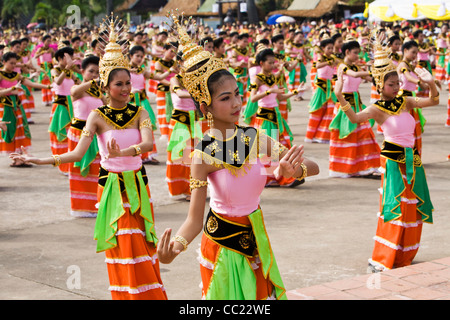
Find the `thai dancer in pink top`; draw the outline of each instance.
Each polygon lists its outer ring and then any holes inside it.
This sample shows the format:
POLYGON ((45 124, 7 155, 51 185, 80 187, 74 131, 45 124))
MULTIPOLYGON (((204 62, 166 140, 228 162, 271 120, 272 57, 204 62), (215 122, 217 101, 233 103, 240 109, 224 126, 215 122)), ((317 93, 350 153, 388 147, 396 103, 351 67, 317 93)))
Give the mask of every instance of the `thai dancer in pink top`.
POLYGON ((332 120, 336 98, 335 98, 332 84, 332 80, 334 73, 334 68, 337 64, 337 60, 332 55, 334 47, 334 43, 332 38, 328 38, 324 36, 321 41, 320 45, 322 52, 316 64, 317 72, 315 83, 317 87, 313 95, 309 104, 309 121, 305 138, 305 142, 329 143, 330 137, 329 125, 332 120))
MULTIPOLYGON (((71 203, 70 215, 77 217, 97 217, 97 212, 96 204, 97 202, 97 188, 100 163, 100 157, 98 150, 97 138, 95 136, 81 161, 75 162, 69 164, 69 184, 71 203)), ((83 83, 79 85, 74 85, 71 89, 71 95, 73 102, 73 116, 69 130, 67 135, 68 139, 68 151, 74 151, 81 137, 82 132, 91 111, 106 104, 106 98, 101 90, 97 80, 99 76, 99 57, 92 55, 82 60, 81 68, 83 79, 83 83)))
MULTIPOLYGON (((46 85, 50 85, 52 82, 51 70, 53 69, 53 58, 55 53, 54 49, 50 46, 51 42, 51 35, 45 35, 42 39, 43 45, 36 50, 34 57, 38 60, 38 64, 41 66, 41 71, 39 77, 39 83, 46 85)), ((53 96, 51 89, 42 89, 42 101, 46 106, 50 106, 53 96)))
POLYGON ((380 211, 372 256, 369 260, 369 267, 375 272, 410 265, 419 248, 423 222, 433 223, 432 215, 433 207, 431 202, 424 169, 419 155, 414 146, 414 139, 415 121, 409 112, 414 108, 421 108, 437 105, 439 101, 439 95, 433 77, 424 68, 416 68, 420 80, 430 86, 430 98, 420 98, 397 96, 400 88, 398 75, 395 66, 382 46, 377 41, 374 53, 375 59, 372 70, 372 75, 378 90, 383 98, 361 111, 355 112, 342 93, 343 83, 343 73, 339 74, 335 89, 336 95, 341 105, 341 109, 348 117, 352 123, 362 123, 372 119, 382 126, 385 139, 381 153, 382 178, 381 182, 380 211))
POLYGON ((188 216, 171 241, 171 229, 165 230, 158 245, 158 257, 162 263, 171 263, 203 229, 203 233, 199 259, 202 282, 202 298, 215 300, 264 299, 286 299, 285 289, 265 227, 259 200, 266 181, 263 154, 276 159, 279 155, 281 160, 274 165, 276 176, 304 178, 304 176, 318 173, 318 166, 313 162, 303 157, 303 147, 294 146, 289 150, 270 138, 261 131, 251 127, 242 127, 234 124, 239 120, 242 102, 237 81, 222 61, 203 51, 201 47, 192 42, 183 27, 177 23, 182 48, 187 48, 183 52, 184 68, 183 81, 200 110, 210 120, 211 128, 194 150, 191 168, 191 199, 188 216), (210 189, 210 209, 205 223, 204 214, 207 195, 207 185, 210 189))
MULTIPOLYGON (((329 175, 336 177, 368 176, 378 172, 380 164, 380 149, 372 129, 373 123, 367 122, 356 124, 351 123, 346 115, 339 107, 339 101, 336 105, 336 114, 329 127, 331 132, 330 139, 329 168, 329 175)), ((359 87, 362 79, 370 79, 368 71, 362 71, 356 64, 359 59, 360 44, 351 36, 345 40, 341 50, 345 56, 344 60, 338 67, 337 73, 342 73, 343 86, 342 90, 345 98, 356 112, 361 111, 367 107, 362 103, 359 92, 359 87)))
MULTIPOLYGON (((73 112, 72 99, 70 95, 70 91, 73 85, 79 81, 78 78, 72 70, 74 64, 72 59, 73 55, 73 49, 70 47, 63 47, 55 52, 55 59, 59 62, 51 71, 53 78, 53 87, 55 91, 55 97, 50 115, 50 124, 49 128, 51 149, 53 154, 62 154, 68 151, 68 145, 67 132, 70 127, 73 116, 73 112)), ((68 176, 69 165, 67 164, 63 164, 58 168, 60 172, 68 176)))
MULTIPOLYGON (((402 45, 403 59, 396 68, 400 78, 400 90, 399 94, 403 96, 416 97, 418 88, 421 83, 421 81, 415 70, 415 67, 412 65, 416 59, 418 51, 418 44, 414 41, 407 41, 402 45)), ((415 134, 415 146, 420 156, 422 153, 422 135, 426 121, 425 117, 424 117, 420 108, 415 108, 410 111, 416 122, 415 134)))
POLYGON ((151 150, 153 145, 151 123, 147 111, 143 108, 128 103, 132 87, 130 77, 128 60, 122 55, 122 48, 116 41, 115 27, 112 22, 109 32, 109 42, 100 61, 100 81, 109 99, 109 103, 92 111, 88 117, 80 139, 74 150, 67 153, 45 158, 38 158, 15 154, 10 155, 14 159, 19 159, 28 163, 60 165, 66 163, 81 161, 96 135, 97 136, 101 165, 98 184, 98 212, 95 225, 94 237, 97 241, 97 252, 105 252, 112 298, 132 300, 143 299, 166 300, 167 296, 161 279, 156 248, 157 238, 155 232, 153 208, 146 174, 140 154, 151 150))

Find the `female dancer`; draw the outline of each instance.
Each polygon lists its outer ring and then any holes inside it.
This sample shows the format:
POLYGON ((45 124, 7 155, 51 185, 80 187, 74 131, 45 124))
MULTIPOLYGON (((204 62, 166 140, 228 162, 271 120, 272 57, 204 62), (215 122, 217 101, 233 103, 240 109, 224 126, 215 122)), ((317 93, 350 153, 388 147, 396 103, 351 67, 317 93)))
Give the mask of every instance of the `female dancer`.
MULTIPOLYGON (((415 97, 417 93, 417 89, 421 83, 421 81, 415 70, 414 66, 412 65, 416 60, 419 48, 415 41, 407 41, 402 45, 403 59, 396 68, 400 78, 400 95, 411 97, 415 97)), ((426 119, 422 114, 422 110, 419 108, 415 108, 410 111, 416 122, 416 127, 414 132, 415 140, 414 145, 420 156, 422 153, 422 134, 426 119)))
POLYGON ((303 147, 295 146, 288 150, 252 127, 246 128, 234 125, 239 118, 242 102, 236 80, 227 70, 224 63, 208 54, 192 41, 177 21, 178 32, 184 52, 184 65, 186 69, 183 80, 189 92, 199 106, 201 111, 212 121, 210 130, 195 148, 191 170, 191 199, 188 217, 171 241, 171 229, 165 229, 158 247, 158 255, 161 263, 171 263, 181 251, 186 250, 188 245, 203 229, 200 262, 203 289, 202 296, 206 299, 286 299, 285 290, 265 228, 262 212, 259 206, 259 198, 265 184, 266 178, 260 171, 265 169, 257 154, 264 153, 277 159, 280 154, 281 160, 275 170, 275 174, 290 177, 300 177, 317 174, 319 170, 315 163, 303 157, 303 147), (210 210, 204 226, 204 210, 208 183, 210 187, 210 210))
MULTIPOLYGON (((131 67, 131 80, 133 88, 130 103, 139 106, 143 106, 148 113, 152 122, 153 131, 157 129, 157 124, 156 117, 148 100, 145 83, 148 79, 162 80, 169 76, 171 73, 177 71, 172 67, 163 73, 156 73, 145 69, 145 65, 143 65, 145 55, 145 51, 142 46, 134 45, 129 52, 131 67)), ((155 164, 159 164, 159 162, 156 158, 157 154, 156 144, 155 143, 151 152, 142 155, 143 163, 155 164)))
MULTIPOLYGON (((372 123, 368 121, 358 124, 351 123, 345 113, 339 109, 339 102, 336 104, 337 112, 329 127, 331 132, 330 139, 329 170, 331 176, 341 177, 362 176, 370 175, 377 172, 380 165, 380 148, 377 142, 372 129, 372 123)), ((363 78, 369 78, 369 72, 361 70, 356 64, 359 59, 360 45, 354 38, 347 39, 342 47, 342 51, 345 55, 344 62, 338 66, 337 74, 342 73, 343 89, 343 95, 346 101, 350 102, 352 108, 357 112, 361 111, 367 107, 362 104, 359 92, 359 86, 363 78)))
MULTIPOLYGON (((94 138, 81 161, 69 163, 69 181, 71 204, 71 215, 77 217, 97 217, 97 209, 95 206, 97 202, 97 193, 98 177, 100 165, 100 157, 98 153, 98 149, 97 138, 94 138)), ((91 111, 106 104, 106 100, 96 80, 99 75, 99 57, 93 55, 86 58, 82 61, 81 68, 83 79, 83 83, 73 86, 70 91, 73 102, 73 111, 74 115, 67 135, 68 139, 68 151, 74 151, 82 136, 82 130, 86 125, 86 121, 91 111)))
POLYGON ((194 147, 203 138, 202 129, 198 120, 198 114, 196 111, 195 105, 189 93, 184 87, 181 74, 178 74, 170 80, 170 90, 174 108, 170 122, 169 129, 169 141, 167 149, 167 157, 166 180, 168 184, 169 194, 172 196, 185 196, 185 200, 190 200, 190 189, 189 185, 191 160, 190 155, 194 147))
POLYGON ((416 69, 421 81, 428 84, 431 92, 429 98, 418 98, 397 96, 399 89, 399 78, 395 67, 380 44, 376 47, 374 65, 372 72, 377 88, 381 92, 382 99, 365 109, 356 113, 342 95, 343 77, 339 73, 339 79, 335 89, 337 98, 341 104, 341 109, 348 117, 352 123, 360 123, 373 119, 382 126, 385 139, 381 153, 381 165, 383 169, 381 182, 380 211, 375 239, 375 245, 369 265, 374 272, 410 265, 419 248, 423 222, 432 223, 432 215, 433 207, 430 198, 423 166, 419 155, 414 148, 414 136, 415 122, 409 111, 415 108, 422 108, 439 104, 439 95, 433 77, 423 69, 416 69))
MULTIPOLYGON (((74 50, 70 47, 64 47, 57 50, 55 54, 55 58, 58 63, 52 70, 51 73, 53 77, 53 87, 55 91, 55 98, 50 115, 50 121, 49 130, 51 149, 53 154, 62 154, 68 151, 68 143, 67 132, 70 127, 72 119, 74 115, 73 112, 72 99, 70 95, 70 91, 73 85, 79 81, 78 78, 72 70, 74 66, 73 56, 74 50)), ((64 174, 68 176, 69 164, 63 164, 57 169, 64 174)))
MULTIPOLYGON (((22 88, 21 85, 39 89, 48 88, 49 86, 33 82, 14 71, 19 58, 18 55, 12 52, 8 52, 2 56, 3 68, 0 72, 0 120, 7 123, 7 129, 2 131, 0 139, 0 153, 4 154, 19 153, 23 150, 28 150, 31 146, 31 135, 25 112, 18 97, 19 92, 22 88)), ((27 167, 31 166, 18 159, 11 162, 10 167, 27 167)))
MULTIPOLYGON (((51 42, 51 35, 45 35, 42 39, 42 46, 37 49, 35 56, 41 68, 41 71, 39 77, 39 82, 46 86, 50 85, 52 82, 51 70, 53 69, 53 58, 55 53, 54 49, 50 46, 51 42)), ((53 96, 51 89, 51 87, 42 89, 42 101, 46 106, 50 106, 53 96)))
POLYGON ((80 139, 75 149, 67 153, 46 158, 37 158, 16 154, 10 155, 14 159, 20 159, 28 163, 58 165, 65 163, 80 161, 96 135, 101 159, 98 193, 99 204, 94 233, 94 237, 97 241, 97 252, 105 251, 110 283, 110 288, 113 299, 168 299, 161 280, 159 266, 156 253, 156 245, 157 239, 154 228, 154 215, 145 171, 140 154, 151 150, 153 146, 151 124, 148 113, 142 108, 127 103, 131 92, 131 85, 128 60, 121 54, 123 49, 117 42, 117 35, 114 31, 116 26, 111 22, 109 33, 109 42, 105 48, 105 52, 100 61, 100 79, 110 103, 90 113, 80 139))
POLYGON ((333 118, 333 114, 336 98, 335 98, 331 81, 334 74, 334 68, 338 61, 333 56, 334 43, 331 38, 324 36, 320 43, 321 55, 316 64, 317 71, 317 75, 315 83, 317 88, 314 93, 309 104, 309 111, 310 115, 305 138, 305 142, 329 143, 330 137, 329 125, 333 118))

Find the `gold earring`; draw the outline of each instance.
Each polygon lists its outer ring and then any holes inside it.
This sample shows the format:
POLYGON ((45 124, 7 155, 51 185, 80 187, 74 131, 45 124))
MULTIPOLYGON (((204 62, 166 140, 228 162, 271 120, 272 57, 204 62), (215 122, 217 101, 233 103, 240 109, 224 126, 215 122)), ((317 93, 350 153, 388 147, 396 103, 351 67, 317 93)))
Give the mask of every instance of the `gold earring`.
POLYGON ((206 114, 208 127, 212 127, 213 126, 213 122, 214 122, 212 114, 209 112, 206 114))

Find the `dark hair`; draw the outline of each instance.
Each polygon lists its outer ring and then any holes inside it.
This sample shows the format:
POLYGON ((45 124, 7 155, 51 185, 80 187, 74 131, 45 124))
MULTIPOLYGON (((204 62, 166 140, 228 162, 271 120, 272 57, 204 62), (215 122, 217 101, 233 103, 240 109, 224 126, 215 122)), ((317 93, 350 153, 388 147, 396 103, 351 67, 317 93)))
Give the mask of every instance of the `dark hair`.
POLYGON ((334 39, 330 38, 320 41, 320 46, 321 48, 325 48, 326 46, 330 44, 334 45, 334 41, 335 43, 334 39))
POLYGON ((209 42, 213 43, 213 38, 209 36, 203 38, 199 41, 199 45, 203 47, 207 44, 205 43, 211 43, 209 42))
POLYGON ((164 35, 168 37, 168 32, 166 31, 162 31, 157 34, 158 35, 164 35))
POLYGON ((91 48, 96 48, 94 47, 98 44, 96 43, 99 43, 98 39, 94 39, 91 43, 91 48))
POLYGON ((129 55, 132 56, 136 53, 139 52, 145 53, 145 51, 143 47, 139 45, 136 45, 132 47, 129 52, 129 55))
POLYGON ((65 53, 66 53, 72 56, 74 53, 74 52, 73 48, 67 46, 60 49, 55 52, 55 59, 58 61, 64 57, 65 53))
POLYGON ((178 47, 178 42, 168 42, 164 44, 163 48, 164 50, 175 49, 173 48, 177 49, 178 47))
POLYGON ((413 40, 409 40, 409 41, 404 42, 402 46, 402 52, 404 52, 404 50, 408 50, 414 47, 417 47, 418 49, 418 44, 417 42, 413 40))
POLYGON ((274 43, 275 43, 281 40, 284 40, 284 36, 281 34, 277 34, 279 35, 276 35, 271 38, 271 42, 274 43))
POLYGON ((247 39, 249 38, 249 34, 247 33, 241 33, 243 34, 238 34, 238 40, 243 40, 241 39, 247 38, 247 39))
POLYGON ((347 50, 351 51, 352 50, 356 48, 360 48, 360 45, 358 41, 354 40, 353 41, 345 42, 343 44, 341 50, 344 55, 345 55, 347 50))
POLYGON ((230 37, 239 36, 239 33, 235 31, 233 33, 232 31, 229 35, 230 37))
POLYGON ((9 60, 14 58, 14 59, 18 60, 19 58, 19 57, 16 53, 12 52, 9 52, 5 53, 2 57, 2 61, 5 62, 9 61, 9 60))
POLYGON ((399 40, 401 40, 398 34, 395 34, 389 38, 388 41, 389 44, 392 45, 394 41, 399 40))
POLYGON ((92 55, 84 59, 83 60, 81 66, 81 67, 83 70, 87 68, 90 64, 97 65, 98 67, 100 58, 96 56, 92 55))
POLYGON ((272 56, 276 56, 275 55, 272 49, 268 48, 261 51, 256 55, 255 60, 256 64, 259 64, 260 62, 264 62, 266 61, 268 57, 272 56))
POLYGON ((77 41, 81 41, 81 38, 78 36, 76 36, 71 39, 71 43, 73 43, 77 41))
POLYGON ((45 35, 42 39, 43 42, 47 40, 47 39, 51 39, 51 36, 49 35, 45 35))
POLYGON ((20 44, 22 43, 18 40, 14 40, 10 42, 10 47, 12 47, 18 44, 20 44))
POLYGON ((29 42, 29 39, 26 37, 23 38, 19 40, 21 43, 25 42, 29 42))
POLYGON ((213 40, 213 44, 214 48, 218 48, 223 44, 224 40, 222 37, 218 37, 220 38, 215 38, 217 39, 213 40))
POLYGON ((421 31, 423 30, 417 30, 413 32, 413 36, 414 38, 418 38, 419 35, 424 33, 421 31))
POLYGON ((342 35, 339 33, 334 34, 331 38, 333 39, 334 43, 337 39, 342 38, 342 35))

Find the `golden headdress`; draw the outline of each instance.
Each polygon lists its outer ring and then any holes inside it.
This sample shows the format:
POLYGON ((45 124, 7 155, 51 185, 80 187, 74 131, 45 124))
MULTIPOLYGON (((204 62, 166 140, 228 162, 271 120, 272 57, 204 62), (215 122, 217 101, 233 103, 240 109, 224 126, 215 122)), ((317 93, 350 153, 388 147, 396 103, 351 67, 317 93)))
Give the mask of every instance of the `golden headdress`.
MULTIPOLYGON (((173 21, 172 29, 174 30, 179 41, 180 48, 182 52, 183 67, 181 69, 181 73, 183 81, 183 85, 188 91, 194 100, 199 103, 205 102, 207 106, 211 104, 211 98, 207 83, 210 76, 218 70, 227 70, 227 67, 223 60, 219 58, 215 58, 211 53, 205 50, 191 39, 185 27, 178 19, 178 13, 174 14, 169 11, 166 16, 173 21)), ((188 20, 183 24, 188 25, 188 20)))
POLYGON ((389 57, 390 51, 385 44, 383 46, 383 33, 375 33, 374 36, 373 45, 374 57, 374 61, 372 69, 372 77, 374 78, 375 82, 377 88, 380 89, 384 87, 384 79, 387 73, 396 72, 396 67, 392 61, 389 57))
POLYGON ((116 69, 125 69, 129 70, 130 66, 129 62, 127 58, 122 52, 127 49, 124 48, 119 44, 121 32, 124 26, 121 24, 121 20, 118 21, 118 18, 114 18, 112 13, 110 18, 109 16, 107 20, 103 20, 103 24, 105 25, 105 30, 108 30, 108 40, 104 39, 100 36, 106 45, 104 49, 104 53, 100 59, 99 66, 100 80, 104 87, 108 84, 108 79, 110 72, 116 69))

